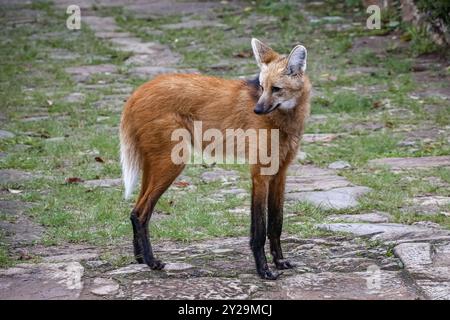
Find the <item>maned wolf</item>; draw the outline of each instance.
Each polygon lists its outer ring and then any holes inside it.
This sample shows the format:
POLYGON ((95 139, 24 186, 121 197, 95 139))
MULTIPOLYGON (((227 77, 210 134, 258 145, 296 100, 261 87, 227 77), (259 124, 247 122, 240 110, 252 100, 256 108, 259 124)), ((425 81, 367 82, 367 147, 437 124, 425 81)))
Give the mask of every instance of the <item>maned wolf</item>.
POLYGON ((279 130, 279 153, 277 173, 270 175, 262 175, 260 169, 265 166, 259 162, 250 166, 252 178, 251 221, 251 238, 250 245, 255 259, 257 273, 264 279, 276 279, 280 273, 270 271, 267 263, 265 251, 266 234, 270 242, 270 249, 276 269, 293 268, 292 264, 283 257, 280 241, 282 228, 284 193, 286 173, 289 165, 296 155, 303 131, 305 119, 309 114, 309 102, 311 86, 309 78, 305 75, 307 52, 304 46, 296 45, 288 56, 278 54, 268 46, 256 39, 252 39, 251 44, 258 65, 260 69, 259 78, 251 81, 239 80, 230 80, 196 74, 168 74, 159 76, 139 87, 128 100, 123 111, 120 129, 121 162, 125 187, 125 196, 128 198, 142 171, 142 187, 136 204, 130 215, 134 233, 134 253, 138 263, 145 263, 153 269, 163 269, 165 264, 154 257, 148 233, 148 223, 158 200, 184 168, 185 164, 174 163, 171 159, 171 152, 177 142, 171 139, 173 131, 182 127, 192 133, 194 121, 201 121, 203 129, 214 128, 224 133, 227 128, 279 130), (266 210, 268 220, 266 233, 266 210))

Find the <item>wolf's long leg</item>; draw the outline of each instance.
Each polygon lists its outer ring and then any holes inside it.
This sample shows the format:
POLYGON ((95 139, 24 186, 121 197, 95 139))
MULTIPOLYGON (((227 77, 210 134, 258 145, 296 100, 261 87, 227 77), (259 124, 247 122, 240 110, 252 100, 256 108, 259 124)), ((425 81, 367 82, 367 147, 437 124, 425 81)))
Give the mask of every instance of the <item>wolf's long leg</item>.
POLYGON ((284 260, 280 240, 283 222, 283 209, 286 173, 286 169, 280 169, 280 170, 270 183, 269 187, 268 206, 268 237, 270 241, 270 250, 277 269, 288 269, 293 267, 290 261, 284 260))
POLYGON ((264 248, 266 237, 266 215, 267 199, 269 180, 269 176, 262 176, 257 172, 253 172, 260 170, 257 168, 252 169, 252 181, 253 187, 252 192, 251 215, 251 237, 250 244, 254 257, 257 271, 261 278, 271 280, 277 279, 279 275, 271 271, 268 266, 264 248))
POLYGON ((176 165, 169 161, 153 161, 144 166, 143 173, 144 176, 141 194, 134 209, 131 214, 131 219, 133 228, 134 236, 133 240, 135 256, 138 263, 144 263, 148 265, 153 269, 162 269, 165 265, 155 258, 153 252, 150 240, 148 227, 151 216, 158 200, 180 173, 181 173, 185 165, 176 165))

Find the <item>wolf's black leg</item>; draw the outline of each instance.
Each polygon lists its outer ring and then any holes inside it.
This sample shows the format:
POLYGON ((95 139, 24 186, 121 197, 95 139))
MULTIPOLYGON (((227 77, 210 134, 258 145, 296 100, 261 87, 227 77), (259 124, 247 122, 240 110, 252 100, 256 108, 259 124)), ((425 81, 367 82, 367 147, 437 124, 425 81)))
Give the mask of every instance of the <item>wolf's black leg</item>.
POLYGON ((294 267, 288 260, 284 260, 280 240, 283 222, 283 208, 285 184, 285 170, 277 172, 278 173, 271 182, 269 186, 268 207, 268 237, 270 241, 270 249, 275 265, 277 269, 289 269, 294 267))
POLYGON ((136 260, 139 264, 143 264, 144 262, 142 252, 142 247, 139 240, 139 236, 138 232, 139 228, 139 223, 138 219, 134 210, 133 210, 130 216, 131 224, 132 222, 133 234, 133 239, 134 255, 136 260))
POLYGON ((272 272, 268 266, 264 248, 266 237, 266 214, 267 198, 268 184, 266 178, 262 178, 254 177, 253 180, 252 203, 251 210, 251 237, 250 244, 254 257, 257 271, 261 278, 270 280, 274 280, 278 278, 279 274, 272 272))
POLYGON ((147 215, 146 221, 141 222, 137 216, 132 214, 131 217, 133 228, 136 228, 136 233, 135 231, 137 247, 135 244, 135 255, 137 250, 138 256, 135 257, 139 263, 144 263, 148 265, 151 269, 156 270, 160 270, 164 268, 165 264, 158 260, 154 258, 154 257, 148 233, 148 226, 150 215, 147 215))

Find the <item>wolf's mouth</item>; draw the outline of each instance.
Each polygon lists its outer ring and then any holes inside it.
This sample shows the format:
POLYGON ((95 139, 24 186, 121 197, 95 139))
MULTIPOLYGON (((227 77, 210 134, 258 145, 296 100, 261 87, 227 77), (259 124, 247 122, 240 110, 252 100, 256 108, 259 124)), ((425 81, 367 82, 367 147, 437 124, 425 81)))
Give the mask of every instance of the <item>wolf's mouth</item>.
POLYGON ((272 112, 278 108, 281 104, 282 103, 279 103, 277 104, 266 112, 264 113, 267 114, 268 114, 272 112))

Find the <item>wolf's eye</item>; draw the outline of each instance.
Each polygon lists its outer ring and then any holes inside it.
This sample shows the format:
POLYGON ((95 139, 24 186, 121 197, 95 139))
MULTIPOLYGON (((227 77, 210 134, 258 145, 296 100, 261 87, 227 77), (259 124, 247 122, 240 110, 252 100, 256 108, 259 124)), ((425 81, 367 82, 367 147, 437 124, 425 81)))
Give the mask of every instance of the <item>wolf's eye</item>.
POLYGON ((281 89, 280 87, 272 86, 271 90, 272 90, 273 93, 279 92, 281 89))

